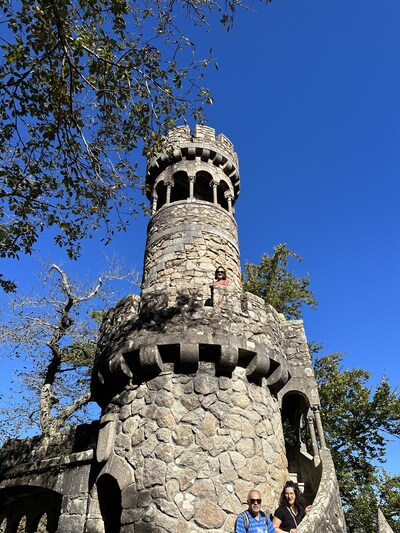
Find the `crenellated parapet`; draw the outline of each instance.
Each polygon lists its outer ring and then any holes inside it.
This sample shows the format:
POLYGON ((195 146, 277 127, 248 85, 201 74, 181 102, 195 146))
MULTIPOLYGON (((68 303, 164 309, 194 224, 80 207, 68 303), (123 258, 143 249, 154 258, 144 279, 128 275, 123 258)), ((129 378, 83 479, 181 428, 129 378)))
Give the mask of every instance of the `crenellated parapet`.
POLYGON ((153 214, 162 207, 178 201, 194 201, 203 200, 219 206, 233 214, 233 207, 239 194, 240 183, 238 161, 233 145, 223 134, 216 136, 213 128, 197 124, 192 135, 189 126, 183 126, 172 129, 161 151, 148 161, 146 180, 147 197, 150 201, 153 214))
POLYGON ((281 389, 289 379, 290 373, 285 351, 286 342, 282 319, 271 306, 266 306, 262 299, 249 293, 238 296, 235 290, 228 286, 214 286, 212 290, 208 287, 209 298, 205 300, 203 290, 195 288, 178 292, 173 305, 168 305, 169 295, 167 290, 152 293, 152 298, 141 300, 135 295, 128 296, 118 304, 116 308, 109 311, 103 323, 95 364, 92 385, 93 396, 102 405, 129 383, 140 383, 169 369, 177 373, 196 374, 202 361, 214 364, 216 376, 230 376, 237 367, 244 368, 247 379, 251 382, 268 387, 274 393, 281 389))

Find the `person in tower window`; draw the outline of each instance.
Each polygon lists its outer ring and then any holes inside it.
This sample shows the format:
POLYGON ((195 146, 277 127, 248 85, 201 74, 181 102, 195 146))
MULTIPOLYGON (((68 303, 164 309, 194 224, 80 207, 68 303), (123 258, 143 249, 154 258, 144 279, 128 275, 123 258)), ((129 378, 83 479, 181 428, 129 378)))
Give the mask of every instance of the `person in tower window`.
POLYGON ((227 280, 226 271, 222 266, 218 266, 215 272, 215 279, 213 283, 210 285, 225 285, 225 286, 229 285, 229 280, 227 280))
POLYGON ((278 509, 275 511, 272 522, 276 529, 276 533, 282 533, 286 532, 293 533, 297 533, 297 527, 303 519, 306 513, 307 513, 312 509, 311 505, 306 507, 304 500, 297 483, 290 480, 289 479, 284 486, 280 499, 278 509))
POLYGON ((267 515, 261 511, 261 503, 262 501, 260 493, 256 490, 251 490, 248 495, 247 501, 248 509, 238 515, 235 524, 235 533, 275 533, 275 529, 267 515))

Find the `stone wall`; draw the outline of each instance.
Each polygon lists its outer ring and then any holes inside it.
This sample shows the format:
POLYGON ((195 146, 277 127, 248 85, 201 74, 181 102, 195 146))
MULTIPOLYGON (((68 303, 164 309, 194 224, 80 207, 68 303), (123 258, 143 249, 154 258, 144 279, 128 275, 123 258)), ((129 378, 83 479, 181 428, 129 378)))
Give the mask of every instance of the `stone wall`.
POLYGON ((154 214, 149 224, 148 231, 142 288, 143 294, 150 290, 168 289, 170 299, 174 299, 177 287, 203 287, 205 292, 209 293, 208 284, 214 282, 214 274, 217 266, 222 265, 226 270, 229 281, 235 289, 240 290, 240 263, 236 222, 232 216, 220 206, 201 201, 182 201, 163 206, 158 212, 154 214))
POLYGON ((250 384, 246 378, 244 369, 236 369, 231 378, 215 376, 214 364, 202 362, 196 375, 179 375, 166 371, 156 378, 139 385, 131 385, 108 405, 105 414, 118 412, 119 419, 112 453, 109 462, 104 471, 119 480, 123 476, 121 532, 191 533, 232 531, 236 514, 244 508, 248 491, 255 487, 263 494, 265 508, 272 512, 283 484, 287 476, 286 461, 278 401, 270 394, 264 380, 261 385, 250 384), (116 462, 113 456, 117 456, 124 461, 116 462), (131 476, 131 484, 125 482, 131 476))
POLYGON ((180 289, 175 305, 168 305, 168 291, 150 291, 150 298, 139 301, 135 296, 123 299, 114 310, 110 310, 103 322, 95 361, 92 384, 92 391, 96 400, 103 405, 129 381, 139 382, 163 371, 166 363, 173 362, 177 372, 196 373, 200 361, 205 360, 215 362, 215 372, 229 376, 237 366, 245 368, 247 377, 251 382, 266 378, 266 383, 272 389, 278 390, 290 379, 285 351, 286 341, 281 319, 274 309, 252 294, 241 295, 233 286, 214 286, 210 305, 206 305, 202 288, 180 289))
POLYGON ((287 392, 292 391, 300 392, 308 398, 309 405, 320 404, 318 389, 313 370, 306 337, 302 320, 288 320, 283 322, 282 327, 286 341, 286 354, 291 370, 291 380, 280 392, 280 397, 283 397, 287 392))
POLYGON ((385 517, 380 509, 378 509, 378 526, 377 533, 394 533, 393 530, 388 523, 385 517))
POLYGON ((98 424, 80 426, 72 431, 61 434, 52 439, 37 438, 8 441, 0 451, 0 523, 7 521, 7 533, 16 533, 21 518, 26 516, 27 531, 36 531, 36 526, 42 516, 46 514, 48 532, 53 533, 71 533, 84 532, 86 522, 90 480, 93 464, 93 447, 97 439, 98 424))

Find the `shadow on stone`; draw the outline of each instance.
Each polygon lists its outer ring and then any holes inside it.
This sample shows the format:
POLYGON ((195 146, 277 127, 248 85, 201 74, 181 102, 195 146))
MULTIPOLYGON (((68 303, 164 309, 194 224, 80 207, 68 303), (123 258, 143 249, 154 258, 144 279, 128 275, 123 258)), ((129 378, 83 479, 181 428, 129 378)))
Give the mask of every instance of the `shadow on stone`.
POLYGON ((117 482, 111 475, 105 474, 100 477, 97 483, 98 494, 100 509, 104 524, 105 529, 105 533, 119 533, 120 527, 122 507, 121 500, 121 492, 117 482))

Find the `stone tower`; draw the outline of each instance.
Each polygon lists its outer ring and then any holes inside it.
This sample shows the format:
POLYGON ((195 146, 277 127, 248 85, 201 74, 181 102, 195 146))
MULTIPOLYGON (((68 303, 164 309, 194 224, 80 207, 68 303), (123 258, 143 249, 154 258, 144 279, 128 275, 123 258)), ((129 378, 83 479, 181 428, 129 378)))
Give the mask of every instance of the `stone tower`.
POLYGON ((290 476, 303 486, 305 498, 315 506, 298 527, 299 533, 342 533, 346 531, 332 459, 325 443, 319 411, 319 400, 302 321, 288 321, 257 296, 242 292, 237 227, 234 214, 240 186, 238 160, 231 141, 208 127, 198 125, 193 133, 185 126, 172 130, 160 153, 148 162, 146 185, 152 213, 148 228, 141 296, 129 295, 108 312, 103 322, 92 377, 92 394, 103 410, 100 421, 43 444, 40 438, 9 442, 0 452, 0 529, 14 533, 25 516, 28 531, 33 533, 45 515, 49 533, 211 533, 233 532, 236 515, 244 509, 248 491, 254 488, 262 493, 264 510, 271 513, 276 507, 283 484, 290 476), (229 285, 213 284, 215 270, 220 266, 226 269, 229 285))
MULTIPOLYGON (((270 512, 274 509, 283 484, 288 477, 288 454, 283 432, 283 415, 298 432, 305 414, 319 403, 301 323, 287 322, 259 298, 248 293, 242 295, 237 227, 233 210, 240 190, 238 160, 232 144, 223 134, 216 137, 213 128, 198 125, 193 133, 185 126, 172 130, 162 152, 149 161, 146 182, 152 213, 148 228, 141 296, 128 296, 109 312, 103 324, 92 381, 93 396, 103 408, 97 452, 97 462, 104 464, 98 479, 99 500, 103 516, 115 516, 109 501, 121 501, 118 511, 122 532, 190 533, 233 531, 234 516, 242 510, 248 491, 255 487, 263 494, 265 508, 270 512), (229 286, 212 285, 215 270, 220 264, 226 269, 229 286), (282 389, 293 375, 297 393, 288 388, 289 402, 283 402, 282 389), (294 373, 290 367, 290 359, 297 358, 294 373), (308 370, 308 378, 302 379, 304 367, 308 370)), ((308 469, 295 446, 290 459, 301 475, 308 469)), ((315 480, 306 479, 308 494, 315 499, 315 480)), ((317 438, 313 430, 314 452, 318 454, 317 438)))

